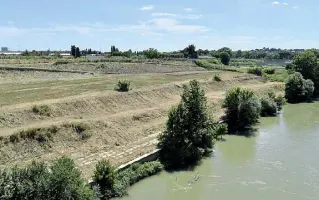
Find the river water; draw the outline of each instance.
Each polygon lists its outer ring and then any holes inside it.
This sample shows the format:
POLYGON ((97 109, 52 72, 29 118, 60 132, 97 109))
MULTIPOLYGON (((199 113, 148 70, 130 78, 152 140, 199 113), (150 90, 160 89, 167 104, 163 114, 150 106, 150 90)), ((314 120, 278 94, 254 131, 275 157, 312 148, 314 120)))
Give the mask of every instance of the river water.
POLYGON ((229 200, 237 199, 254 200, 264 200, 275 199, 288 200, 319 199, 319 102, 316 103, 289 105, 285 106, 283 113, 276 117, 270 118, 263 118, 254 137, 227 136, 225 142, 218 142, 215 146, 215 151, 211 157, 204 160, 201 165, 195 168, 194 171, 169 173, 165 172, 142 181, 131 187, 129 194, 121 200, 229 200))

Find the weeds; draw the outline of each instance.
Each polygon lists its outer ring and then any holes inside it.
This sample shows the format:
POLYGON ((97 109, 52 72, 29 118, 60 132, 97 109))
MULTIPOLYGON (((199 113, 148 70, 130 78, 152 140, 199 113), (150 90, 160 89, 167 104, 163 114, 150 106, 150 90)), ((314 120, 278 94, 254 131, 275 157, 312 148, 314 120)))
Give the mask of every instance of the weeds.
POLYGON ((251 67, 247 69, 247 73, 253 74, 258 76, 262 76, 262 68, 260 67, 251 67))
POLYGON ((38 114, 42 116, 51 116, 52 114, 52 109, 47 105, 43 105, 37 106, 39 105, 34 105, 32 109, 33 113, 38 114))
POLYGON ((218 82, 222 81, 222 80, 219 74, 215 74, 214 76, 214 80, 218 82))
POLYGON ((119 80, 115 89, 116 91, 123 92, 127 92, 132 89, 130 87, 131 82, 127 80, 119 80))

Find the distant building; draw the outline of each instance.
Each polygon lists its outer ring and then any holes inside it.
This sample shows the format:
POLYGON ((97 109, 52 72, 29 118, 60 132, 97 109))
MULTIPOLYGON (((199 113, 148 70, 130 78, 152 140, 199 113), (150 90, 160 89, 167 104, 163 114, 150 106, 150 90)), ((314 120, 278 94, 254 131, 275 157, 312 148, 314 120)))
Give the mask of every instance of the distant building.
POLYGON ((9 51, 8 47, 1 47, 1 52, 8 52, 9 51))

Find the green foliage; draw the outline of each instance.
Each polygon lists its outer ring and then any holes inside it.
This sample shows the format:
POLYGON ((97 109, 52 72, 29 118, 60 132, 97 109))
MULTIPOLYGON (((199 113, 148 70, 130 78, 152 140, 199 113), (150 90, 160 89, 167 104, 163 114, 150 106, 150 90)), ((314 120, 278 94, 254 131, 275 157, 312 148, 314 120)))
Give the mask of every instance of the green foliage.
POLYGON ((226 108, 226 116, 225 116, 228 127, 231 131, 238 130, 243 130, 255 124, 258 120, 261 107, 260 103, 253 91, 247 89, 237 88, 232 89, 228 91, 222 105, 223 108, 226 108))
POLYGON ((217 59, 215 58, 210 58, 212 59, 207 59, 207 61, 208 63, 218 65, 222 63, 217 59))
POLYGON ((220 124, 216 124, 214 128, 214 136, 216 140, 221 140, 223 136, 227 134, 228 132, 228 125, 224 123, 218 123, 220 124))
POLYGON ((277 112, 277 105, 273 98, 267 97, 262 97, 260 101, 261 103, 261 116, 265 117, 270 116, 276 116, 277 112))
POLYGON ((275 74, 275 68, 264 68, 262 71, 263 73, 268 74, 275 74))
POLYGON ((102 199, 109 199, 111 196, 112 198, 112 192, 114 187, 115 181, 115 168, 111 166, 111 165, 108 161, 104 160, 102 160, 97 163, 96 168, 94 172, 93 179, 94 182, 99 186, 100 192, 102 195, 102 199))
MULTIPOLYGON (((102 182, 99 183, 100 187, 100 191, 102 187, 106 190, 100 193, 108 194, 106 196, 102 197, 102 199, 116 197, 121 197, 127 194, 127 191, 130 186, 139 181, 143 179, 156 174, 163 170, 163 166, 160 162, 156 161, 151 161, 153 162, 147 162, 142 164, 138 163, 132 165, 125 169, 114 172, 114 180, 113 185, 110 185, 109 179, 113 179, 113 174, 111 178, 103 178, 103 180, 109 180, 104 182, 108 185, 108 187, 104 187, 102 182)), ((109 165, 102 164, 104 165, 102 166, 106 166, 107 170, 100 170, 103 171, 104 177, 108 177, 104 175, 111 174, 112 170, 109 165)))
POLYGON ((286 102, 286 99, 281 95, 277 95, 279 96, 275 97, 274 101, 276 102, 278 112, 279 111, 281 111, 284 104, 285 106, 286 102))
POLYGON ((48 199, 70 199, 89 200, 94 199, 93 192, 83 179, 81 177, 81 172, 75 167, 74 162, 70 159, 63 157, 54 161, 53 166, 47 166, 46 164, 34 162, 31 164, 24 168, 19 168, 15 167, 10 169, 0 170, 0 199, 23 199, 29 200, 37 199, 35 200, 48 199))
POLYGON ((260 67, 252 67, 247 69, 247 73, 253 74, 258 76, 262 76, 262 68, 260 67))
POLYGON ((39 105, 34 105, 32 109, 33 112, 42 116, 51 116, 52 113, 52 109, 47 105, 43 105, 37 106, 39 105))
POLYGON ((305 100, 307 101, 311 101, 315 89, 314 84, 310 79, 306 79, 308 80, 304 80, 304 87, 305 93, 304 91, 305 100))
POLYGON ((221 62, 225 65, 229 65, 230 59, 230 55, 226 52, 221 52, 220 55, 221 62))
POLYGON ((302 74, 298 72, 295 73, 290 75, 289 76, 285 85, 285 97, 289 103, 298 103, 303 101, 308 100, 313 96, 314 89, 314 85, 312 81, 310 80, 304 80, 302 74))
POLYGON ((186 58, 190 58, 194 59, 198 58, 198 53, 196 51, 196 47, 194 45, 190 45, 183 50, 184 56, 186 58))
POLYGON ((160 57, 160 53, 155 49, 150 48, 150 49, 144 51, 144 56, 145 54, 146 58, 151 59, 159 58, 160 57))
POLYGON ((314 82, 315 92, 317 95, 319 92, 319 65, 317 61, 317 57, 315 51, 311 50, 307 50, 302 53, 296 55, 293 61, 293 65, 292 66, 294 71, 299 72, 301 73, 304 79, 309 79, 314 82))
POLYGON ((217 53, 216 56, 220 58, 221 58, 222 53, 227 53, 231 58, 232 56, 232 50, 231 49, 227 47, 224 47, 222 48, 218 50, 217 49, 217 53))
POLYGON ((219 74, 215 74, 214 76, 214 80, 218 82, 222 81, 222 80, 219 74))
POLYGON ((116 91, 123 92, 127 92, 132 89, 130 87, 131 82, 127 80, 119 80, 117 84, 117 87, 115 89, 116 91))
POLYGON ((200 160, 206 151, 213 147, 213 121, 207 110, 207 100, 204 91, 200 86, 198 81, 194 80, 190 82, 189 86, 184 86, 184 90, 182 95, 180 103, 169 111, 168 120, 166 124, 166 129, 159 137, 159 142, 158 146, 160 150, 160 159, 165 166, 171 168, 175 168, 184 167, 195 163, 200 160))

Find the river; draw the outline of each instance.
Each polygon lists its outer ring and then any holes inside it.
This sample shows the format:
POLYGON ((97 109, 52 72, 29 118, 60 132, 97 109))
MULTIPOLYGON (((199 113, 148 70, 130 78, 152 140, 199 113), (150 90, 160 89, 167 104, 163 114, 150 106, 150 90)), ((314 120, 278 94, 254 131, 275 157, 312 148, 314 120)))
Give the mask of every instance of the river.
POLYGON ((261 118, 255 137, 225 136, 226 141, 216 143, 213 155, 209 158, 203 160, 202 164, 195 168, 194 171, 169 173, 165 172, 142 181, 131 187, 129 191, 129 195, 120 200, 231 200, 236 199, 257 200, 264 200, 275 199, 288 200, 319 199, 319 102, 314 103, 291 105, 285 106, 283 113, 276 117, 266 118, 261 118))

